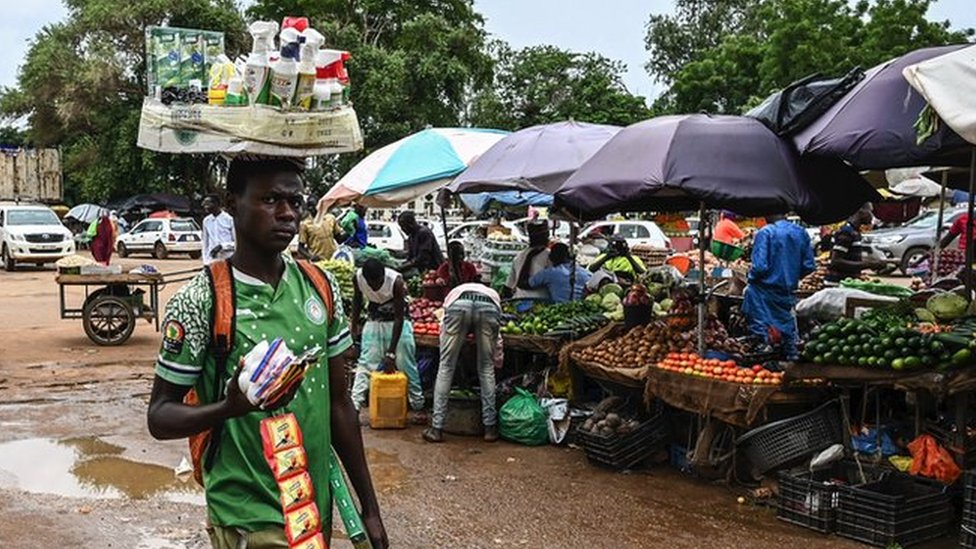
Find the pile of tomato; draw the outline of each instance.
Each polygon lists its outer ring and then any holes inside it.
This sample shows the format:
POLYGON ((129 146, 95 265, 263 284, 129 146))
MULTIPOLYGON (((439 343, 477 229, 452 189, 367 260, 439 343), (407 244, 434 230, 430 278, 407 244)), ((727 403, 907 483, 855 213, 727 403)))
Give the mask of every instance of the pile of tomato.
POLYGON ((741 367, 733 360, 705 359, 694 353, 669 353, 664 360, 657 364, 658 368, 678 373, 735 383, 760 385, 761 384, 776 385, 782 383, 783 373, 771 371, 758 364, 750 367, 741 367))
POLYGON ((413 322, 413 330, 415 335, 431 335, 436 336, 440 334, 440 324, 436 322, 413 322))

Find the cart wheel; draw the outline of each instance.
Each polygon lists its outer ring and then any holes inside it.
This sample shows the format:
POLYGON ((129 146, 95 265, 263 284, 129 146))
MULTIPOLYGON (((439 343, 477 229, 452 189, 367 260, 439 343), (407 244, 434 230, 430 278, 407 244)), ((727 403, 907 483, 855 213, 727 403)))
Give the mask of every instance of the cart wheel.
POLYGON ((90 302, 83 310, 83 324, 86 335, 96 344, 106 346, 113 346, 123 344, 131 335, 135 326, 135 315, 130 305, 118 297, 104 296, 90 302))

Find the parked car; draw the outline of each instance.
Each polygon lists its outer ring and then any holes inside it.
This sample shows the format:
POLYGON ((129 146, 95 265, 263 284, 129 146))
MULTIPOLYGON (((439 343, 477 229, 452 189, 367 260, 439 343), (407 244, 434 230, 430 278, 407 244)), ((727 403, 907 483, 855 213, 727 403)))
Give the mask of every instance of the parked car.
POLYGON ((202 232, 196 221, 190 218, 174 218, 170 219, 145 219, 134 226, 129 232, 119 235, 116 247, 120 257, 125 257, 133 253, 151 253, 156 259, 165 259, 172 253, 186 253, 193 259, 200 259, 202 252, 202 232))
POLYGON ((403 251, 406 247, 406 236, 395 221, 367 221, 368 241, 369 245, 390 251, 403 251))
MULTIPOLYGON (((865 234, 862 239, 862 254, 867 258, 883 261, 907 274, 908 267, 919 260, 936 246, 936 231, 938 211, 926 211, 902 226, 876 230, 865 234)), ((954 208, 944 212, 943 230, 947 230, 960 217, 966 213, 966 208, 954 208)))
POLYGON ((32 263, 38 265, 54 262, 75 252, 75 245, 71 233, 61 222, 55 213, 47 206, 13 203, 0 203, 0 254, 5 270, 14 271, 18 263, 32 263))
POLYGON ((580 234, 580 240, 608 239, 612 236, 618 235, 623 236, 631 248, 637 245, 650 245, 657 248, 671 249, 671 241, 653 221, 621 220, 623 221, 603 221, 594 223, 586 227, 580 234))

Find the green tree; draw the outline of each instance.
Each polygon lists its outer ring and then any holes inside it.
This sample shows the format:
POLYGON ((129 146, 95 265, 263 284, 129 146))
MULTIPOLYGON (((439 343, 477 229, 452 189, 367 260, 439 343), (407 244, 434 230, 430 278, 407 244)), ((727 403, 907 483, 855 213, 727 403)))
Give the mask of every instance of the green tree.
POLYGON ((670 75, 671 85, 655 105, 661 110, 672 112, 694 112, 739 113, 773 91, 810 74, 840 75, 857 66, 866 68, 918 48, 966 41, 973 31, 952 31, 948 22, 933 22, 926 18, 932 0, 876 0, 852 4, 844 0, 764 0, 751 4, 736 25, 737 29, 727 34, 715 45, 687 54, 691 60, 670 75))
POLYGON ((513 130, 534 125, 571 119, 596 123, 626 125, 647 118, 650 114, 643 98, 629 94, 621 80, 625 69, 624 63, 608 59, 596 53, 574 53, 551 46, 536 46, 514 51, 504 44, 496 43, 494 48, 497 61, 494 83, 474 99, 470 116, 472 123, 481 126, 513 130))
POLYGON ((244 39, 243 20, 233 0, 65 0, 68 14, 64 22, 44 27, 34 38, 19 72, 16 86, 0 92, 0 113, 9 119, 26 117, 29 124, 27 138, 38 147, 62 146, 66 194, 80 199, 98 201, 140 192, 166 190, 188 194, 200 194, 213 184, 214 159, 208 157, 180 155, 162 155, 140 150, 135 145, 142 99, 145 94, 144 28, 151 24, 220 30, 226 33, 229 52, 239 51, 244 39))
POLYGON ((644 68, 659 82, 670 85, 674 74, 687 64, 700 58, 704 52, 719 45, 724 38, 741 30, 751 0, 675 0, 673 13, 651 15, 646 27, 645 45, 650 57, 644 68))

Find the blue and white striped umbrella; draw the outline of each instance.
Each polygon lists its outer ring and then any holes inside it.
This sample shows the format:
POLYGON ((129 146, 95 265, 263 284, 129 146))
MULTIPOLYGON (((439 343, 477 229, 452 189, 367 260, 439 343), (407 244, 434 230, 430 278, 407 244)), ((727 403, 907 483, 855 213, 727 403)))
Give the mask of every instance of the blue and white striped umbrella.
POLYGON ((472 128, 431 128, 411 135, 384 147, 367 156, 338 181, 322 199, 320 207, 328 207, 356 202, 372 207, 395 207, 435 191, 445 185, 485 151, 509 133, 504 131, 472 128))

